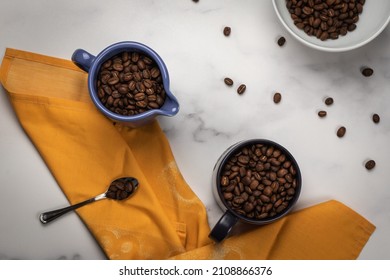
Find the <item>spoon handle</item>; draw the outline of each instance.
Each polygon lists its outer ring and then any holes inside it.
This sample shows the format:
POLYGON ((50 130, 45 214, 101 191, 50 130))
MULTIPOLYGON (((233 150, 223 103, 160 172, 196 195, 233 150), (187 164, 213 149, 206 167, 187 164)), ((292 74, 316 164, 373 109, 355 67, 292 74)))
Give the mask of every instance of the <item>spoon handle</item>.
POLYGON ((105 196, 105 194, 103 194, 84 201, 73 205, 62 208, 59 209, 46 212, 40 214, 39 219, 43 224, 49 223, 50 222, 63 215, 64 214, 74 210, 88 204, 106 197, 105 196))

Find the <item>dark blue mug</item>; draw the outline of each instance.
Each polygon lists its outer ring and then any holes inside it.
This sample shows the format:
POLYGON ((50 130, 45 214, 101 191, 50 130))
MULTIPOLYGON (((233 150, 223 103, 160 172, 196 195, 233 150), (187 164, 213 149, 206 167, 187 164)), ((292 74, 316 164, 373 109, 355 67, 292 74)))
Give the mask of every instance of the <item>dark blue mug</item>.
POLYGON ((228 237, 233 227, 239 222, 257 225, 265 225, 273 222, 283 217, 288 214, 296 203, 299 197, 302 183, 302 179, 299 167, 296 161, 289 151, 279 144, 267 139, 251 139, 239 142, 229 147, 220 157, 214 167, 212 179, 213 194, 218 204, 224 212, 222 216, 214 226, 209 234, 209 238, 210 238, 217 242, 221 242, 227 237, 228 237), (296 184, 294 197, 289 202, 288 206, 282 211, 274 216, 261 219, 252 219, 238 213, 232 209, 224 198, 221 185, 221 178, 226 164, 232 156, 240 152, 243 147, 246 147, 253 144, 261 144, 274 147, 280 150, 292 164, 296 171, 296 184))
POLYGON ((173 116, 177 114, 179 110, 179 104, 177 100, 170 90, 169 74, 166 65, 158 54, 149 47, 141 43, 130 41, 125 41, 112 44, 95 56, 82 49, 77 49, 72 56, 72 61, 79 67, 88 73, 88 87, 91 98, 93 102, 96 106, 104 115, 113 120, 132 127, 137 127, 148 123, 160 115, 165 116, 173 116), (126 116, 115 113, 106 108, 99 99, 97 91, 97 80, 99 71, 103 63, 114 56, 124 51, 144 53, 154 60, 159 68, 163 83, 164 89, 166 93, 165 101, 161 108, 148 110, 142 113, 130 116, 126 116))

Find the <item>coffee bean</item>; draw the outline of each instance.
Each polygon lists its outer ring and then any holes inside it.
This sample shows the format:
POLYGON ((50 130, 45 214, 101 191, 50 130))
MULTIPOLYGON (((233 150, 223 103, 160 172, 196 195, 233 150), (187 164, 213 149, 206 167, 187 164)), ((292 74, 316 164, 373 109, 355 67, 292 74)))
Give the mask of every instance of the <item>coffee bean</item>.
POLYGON ((230 36, 231 32, 231 27, 227 26, 225 28, 224 26, 223 33, 225 36, 230 36))
POLYGON ((156 67, 152 67, 150 71, 151 77, 157 80, 160 76, 160 70, 156 67))
POLYGON ((125 178, 116 180, 110 184, 108 191, 107 190, 106 195, 108 198, 122 200, 128 198, 134 191, 136 186, 132 185, 132 181, 128 181, 125 178))
POLYGON ((379 115, 375 113, 375 114, 372 115, 372 119, 374 123, 379 123, 380 121, 380 116, 379 115))
POLYGON ((114 77, 109 78, 107 82, 109 85, 114 85, 118 83, 119 82, 119 78, 116 76, 112 76, 114 77))
POLYGON ((221 179, 221 185, 224 186, 228 186, 229 184, 229 178, 227 176, 223 176, 221 179))
POLYGON ((250 189, 253 190, 257 189, 257 188, 259 185, 259 181, 255 179, 254 180, 253 179, 249 185, 250 189))
POLYGON ((338 128, 337 133, 336 133, 339 138, 344 137, 344 136, 346 132, 346 128, 344 126, 340 126, 342 127, 338 128))
POLYGON ((275 211, 277 212, 275 213, 280 213, 284 210, 286 210, 284 209, 288 206, 282 204, 278 206, 275 211))
POLYGON ((273 100, 275 104, 277 104, 281 102, 282 97, 281 93, 277 92, 276 92, 273 97, 273 100))
POLYGON ((271 196, 273 190, 272 187, 268 186, 265 188, 264 187, 263 194, 267 196, 271 196))
POLYGON ((131 56, 131 60, 134 64, 135 63, 138 61, 139 57, 140 56, 138 52, 133 52, 129 55, 131 56))
POLYGON ((233 198, 233 194, 230 192, 224 192, 223 197, 224 195, 224 199, 228 200, 232 200, 233 198))
POLYGON ((368 67, 364 67, 362 70, 362 75, 366 77, 369 77, 373 75, 374 71, 372 68, 368 67))
POLYGON ((322 110, 318 112, 318 116, 322 118, 326 116, 327 114, 327 112, 322 110))
POLYGON ((285 46, 283 45, 287 42, 286 41, 285 37, 281 36, 278 40, 277 43, 280 47, 285 46))
POLYGON ((365 164, 365 168, 368 170, 370 170, 374 168, 376 164, 377 163, 373 160, 368 160, 365 164))
POLYGON ((334 102, 333 98, 331 97, 329 97, 325 99, 325 104, 328 105, 328 106, 333 104, 334 102))
POLYGON ((291 0, 286 0, 286 7, 296 27, 303 30, 307 35, 315 37, 323 41, 330 39, 335 40, 341 36, 345 36, 349 32, 354 31, 357 27, 356 23, 358 22, 359 16, 363 11, 364 0, 354 1, 347 0, 343 1, 339 0, 307 0, 303 1, 291 0))
POLYGON ((254 144, 243 147, 228 158, 221 170, 223 170, 219 183, 223 198, 228 206, 239 215, 246 217, 248 219, 258 220, 284 213, 288 207, 290 202, 296 194, 297 183, 296 170, 290 158, 280 150, 270 145, 260 145, 254 144))
POLYGON ((242 84, 238 87, 237 92, 238 94, 242 95, 246 90, 246 85, 244 84, 242 84))
POLYGON ((233 81, 231 78, 226 77, 224 80, 224 83, 229 86, 232 86, 234 82, 233 81))
POLYGON ((245 203, 243 208, 246 213, 249 213, 253 211, 254 207, 255 206, 251 203, 247 202, 245 203))
POLYGON ((105 107, 115 113, 128 116, 139 114, 148 110, 160 108, 164 104, 165 98, 165 92, 160 71, 155 61, 145 54, 135 51, 130 52, 122 52, 112 57, 103 63, 99 71, 98 76, 97 87, 98 97, 105 107))

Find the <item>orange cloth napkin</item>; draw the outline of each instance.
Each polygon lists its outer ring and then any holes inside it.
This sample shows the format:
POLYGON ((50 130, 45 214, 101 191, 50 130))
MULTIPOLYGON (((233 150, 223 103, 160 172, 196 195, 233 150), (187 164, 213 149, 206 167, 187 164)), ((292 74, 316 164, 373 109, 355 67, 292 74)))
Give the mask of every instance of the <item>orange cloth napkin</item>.
MULTIPOLYGON (((241 234, 232 236, 221 243, 215 244, 208 238, 209 228, 205 207, 187 184, 179 171, 167 140, 157 121, 140 128, 130 128, 115 124, 100 113, 90 100, 87 88, 87 75, 70 61, 12 49, 7 49, 1 65, 0 79, 21 124, 40 154, 71 204, 90 198, 105 191, 110 181, 120 176, 135 176, 139 181, 139 188, 136 194, 126 201, 103 200, 76 210, 79 216, 86 225, 109 259, 319 259, 356 259, 376 227, 341 202, 332 200, 295 212, 272 224, 259 227, 251 227, 241 234)), ((57 207, 47 200, 47 209, 57 207)))

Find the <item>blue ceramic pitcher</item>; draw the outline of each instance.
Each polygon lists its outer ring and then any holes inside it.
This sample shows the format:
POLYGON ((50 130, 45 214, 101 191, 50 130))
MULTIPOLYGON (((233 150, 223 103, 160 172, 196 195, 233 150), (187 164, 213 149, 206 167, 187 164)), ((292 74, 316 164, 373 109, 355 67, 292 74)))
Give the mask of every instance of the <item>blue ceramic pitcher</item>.
POLYGON ((112 44, 95 56, 82 49, 77 49, 72 56, 72 61, 80 68, 88 73, 88 89, 93 102, 96 106, 104 115, 113 120, 132 127, 137 127, 145 124, 151 121, 160 115, 165 116, 173 116, 177 114, 179 110, 179 104, 177 100, 170 90, 169 75, 165 64, 159 55, 149 47, 141 43, 129 41, 125 41, 112 44), (102 64, 109 59, 123 51, 144 53, 154 60, 159 68, 161 75, 166 96, 164 104, 159 109, 151 109, 139 114, 128 116, 121 115, 111 111, 104 106, 98 97, 97 88, 97 84, 98 74, 102 64))

